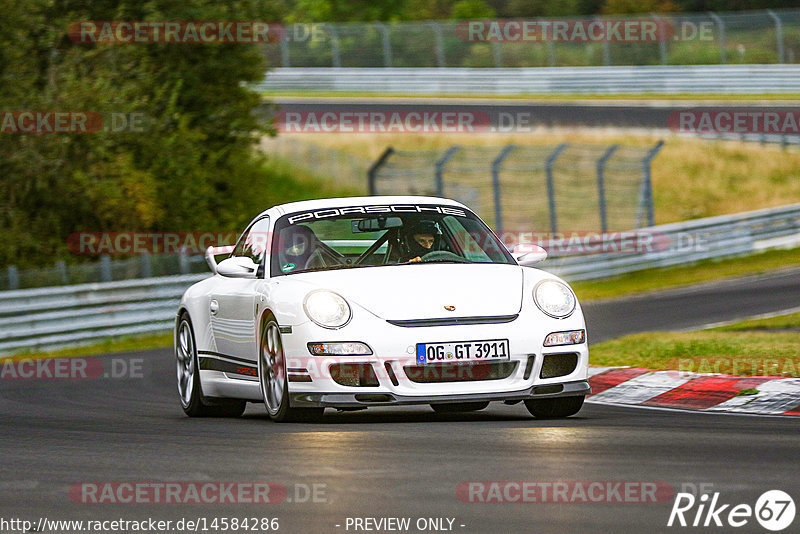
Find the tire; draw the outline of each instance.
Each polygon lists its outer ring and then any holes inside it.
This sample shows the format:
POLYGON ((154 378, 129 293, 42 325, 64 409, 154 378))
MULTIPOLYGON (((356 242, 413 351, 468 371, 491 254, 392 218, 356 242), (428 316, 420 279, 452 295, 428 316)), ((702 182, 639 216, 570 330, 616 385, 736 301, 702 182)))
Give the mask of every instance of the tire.
POLYGON ((569 397, 562 397, 547 399, 537 399, 525 400, 525 406, 532 415, 539 419, 549 419, 569 417, 579 412, 584 402, 584 396, 571 396, 569 397))
POLYGON ((325 408, 294 408, 290 406, 286 365, 280 331, 274 316, 268 314, 262 324, 259 346, 258 372, 260 386, 265 407, 271 419, 275 422, 310 422, 318 420, 322 417, 325 408))
POLYGON ((478 401, 476 402, 453 403, 449 404, 431 404, 431 408, 437 413, 458 413, 478 411, 484 409, 489 405, 489 401, 478 401))
POLYGON ((210 399, 203 396, 199 373, 198 359, 195 340, 191 321, 187 313, 183 313, 179 320, 178 331, 175 342, 178 393, 184 413, 191 417, 240 417, 246 408, 246 402, 233 399, 210 399))

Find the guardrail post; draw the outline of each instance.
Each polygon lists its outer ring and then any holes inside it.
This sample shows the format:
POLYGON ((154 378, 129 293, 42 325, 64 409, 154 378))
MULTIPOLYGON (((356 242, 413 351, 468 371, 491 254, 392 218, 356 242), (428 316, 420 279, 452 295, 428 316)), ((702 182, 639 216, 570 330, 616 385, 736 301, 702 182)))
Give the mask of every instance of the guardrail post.
MULTIPOLYGON (((651 163, 652 161, 664 145, 664 141, 660 140, 652 149, 650 149, 643 160, 643 168, 642 201, 647 220, 647 227, 655 226, 654 215, 654 210, 652 189, 651 176, 651 163)), ((639 216, 637 222, 641 222, 641 216, 639 216)))
POLYGON ((781 18, 772 10, 768 9, 766 11, 769 15, 775 21, 776 37, 778 61, 781 64, 785 63, 784 41, 783 34, 783 27, 781 18))
POLYGON ((449 160, 459 151, 461 147, 456 145, 450 147, 440 159, 435 162, 435 184, 437 196, 442 197, 444 196, 444 182, 443 175, 444 167, 449 160))
POLYGON ((9 286, 9 289, 19 289, 19 275, 17 267, 14 265, 9 265, 7 269, 9 286))
POLYGON ((725 25, 723 20, 714 12, 708 12, 710 18, 712 18, 719 28, 719 35, 720 59, 720 64, 726 64, 727 60, 725 25))
POLYGON ((368 186, 368 192, 371 197, 377 195, 376 183, 377 173, 380 169, 394 152, 393 148, 389 146, 370 167, 367 172, 368 186))
POLYGON ((112 281, 112 272, 111 265, 110 256, 106 254, 102 254, 100 260, 100 273, 101 281, 106 282, 112 281))
POLYGON ((443 43, 443 38, 441 28, 436 22, 429 22, 428 24, 433 28, 435 37, 435 51, 437 62, 437 67, 446 67, 446 62, 443 43))
POLYGON ((609 147, 597 162, 596 166, 597 176, 598 198, 598 203, 600 216, 601 228, 603 234, 607 233, 608 229, 604 177, 605 166, 607 162, 620 145, 616 144, 609 147))
POLYGON ((341 63, 340 48, 339 43, 338 34, 335 28, 332 24, 325 24, 330 34, 331 42, 332 66, 335 67, 341 67, 341 63))
POLYGON ((495 223, 496 233, 502 237, 503 229, 502 207, 501 196, 501 187, 499 173, 504 161, 515 147, 512 143, 503 148, 499 155, 493 160, 491 168, 493 189, 494 201, 495 223))
POLYGON ((382 36, 382 43, 384 62, 384 67, 391 67, 393 62, 391 44, 389 31, 387 27, 383 23, 377 22, 373 25, 381 32, 382 36))
POLYGON ((551 233, 557 232, 557 218, 555 198, 554 184, 553 169, 555 162, 560 155, 569 145, 568 143, 562 143, 556 147, 554 151, 548 156, 545 162, 546 180, 549 210, 550 220, 550 225, 551 233))

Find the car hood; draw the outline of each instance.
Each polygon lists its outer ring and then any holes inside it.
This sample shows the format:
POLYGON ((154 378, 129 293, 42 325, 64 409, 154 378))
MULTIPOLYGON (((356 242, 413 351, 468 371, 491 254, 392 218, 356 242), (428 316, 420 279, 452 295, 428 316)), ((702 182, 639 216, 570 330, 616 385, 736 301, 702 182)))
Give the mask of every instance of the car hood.
POLYGON ((335 291, 352 303, 359 305, 379 317, 390 320, 402 320, 512 315, 520 312, 522 299, 523 275, 522 268, 515 265, 485 264, 454 264, 432 263, 347 269, 293 275, 316 287, 335 291), (450 311, 444 307, 454 306, 454 310, 450 311))

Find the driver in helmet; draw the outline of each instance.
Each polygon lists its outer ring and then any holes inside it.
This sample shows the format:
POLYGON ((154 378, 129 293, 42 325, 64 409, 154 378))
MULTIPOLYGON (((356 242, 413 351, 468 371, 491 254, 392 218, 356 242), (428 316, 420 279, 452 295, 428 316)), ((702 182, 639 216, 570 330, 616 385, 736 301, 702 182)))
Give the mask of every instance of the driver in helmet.
POLYGON ((438 230, 435 223, 428 221, 423 221, 412 226, 406 231, 402 241, 402 245, 404 249, 404 254, 400 257, 400 262, 419 262, 424 255, 435 250, 434 245, 438 234, 438 230))

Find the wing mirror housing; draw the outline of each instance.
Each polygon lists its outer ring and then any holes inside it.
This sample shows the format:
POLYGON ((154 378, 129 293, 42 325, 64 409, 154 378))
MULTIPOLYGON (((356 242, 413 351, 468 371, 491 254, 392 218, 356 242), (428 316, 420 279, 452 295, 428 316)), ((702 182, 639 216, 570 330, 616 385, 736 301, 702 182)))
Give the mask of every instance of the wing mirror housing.
POLYGON ((511 248, 510 251, 512 255, 519 265, 524 266, 531 266, 539 263, 543 261, 547 258, 547 253, 545 249, 538 245, 525 243, 521 243, 511 248))
POLYGON ((255 278, 257 273, 258 265, 252 261, 250 257, 234 256, 221 261, 216 268, 216 272, 223 276, 234 278, 255 278))

